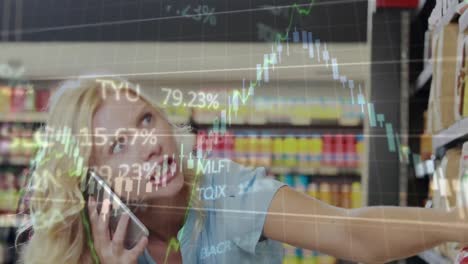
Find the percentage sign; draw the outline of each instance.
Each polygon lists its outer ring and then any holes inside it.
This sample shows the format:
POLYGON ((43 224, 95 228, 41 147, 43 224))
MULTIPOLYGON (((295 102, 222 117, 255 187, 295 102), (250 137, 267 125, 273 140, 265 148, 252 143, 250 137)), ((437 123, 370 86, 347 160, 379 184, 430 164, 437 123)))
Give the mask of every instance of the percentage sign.
POLYGON ((149 133, 148 135, 149 139, 149 143, 153 145, 156 144, 158 139, 157 140, 156 129, 153 128, 149 133))
POLYGON ((143 170, 145 173, 144 178, 148 178, 154 173, 152 172, 156 172, 155 177, 157 182, 159 180, 160 174, 160 166, 156 163, 150 164, 152 163, 146 162, 143 165, 143 170))
POLYGON ((143 171, 147 172, 146 173, 145 178, 149 178, 151 174, 151 167, 149 163, 147 162, 146 161, 143 165, 143 171))
POLYGON ((143 144, 147 144, 149 140, 149 132, 147 130, 143 130, 143 132, 142 130, 140 136, 143 137, 143 144))
POLYGON ((208 93, 207 96, 208 105, 208 109, 211 108, 217 109, 219 106, 219 102, 217 100, 218 95, 216 94, 208 93))
POLYGON ((143 142, 143 144, 153 144, 153 145, 157 143, 157 137, 155 135, 155 129, 150 130, 152 131, 144 130, 141 132, 141 136, 144 137, 143 142))
POLYGON ((213 16, 214 8, 211 8, 210 10, 209 6, 205 5, 202 8, 202 13, 204 16, 203 23, 209 23, 213 26, 216 25, 216 17, 214 14, 213 16))

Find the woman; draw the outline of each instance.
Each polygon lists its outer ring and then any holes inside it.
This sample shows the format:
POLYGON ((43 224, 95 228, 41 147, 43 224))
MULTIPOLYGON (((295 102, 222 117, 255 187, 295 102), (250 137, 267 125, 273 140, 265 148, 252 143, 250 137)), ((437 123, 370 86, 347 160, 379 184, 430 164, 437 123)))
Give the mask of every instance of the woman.
POLYGON ((177 140, 183 137, 186 130, 172 125, 151 98, 134 86, 116 79, 108 80, 82 79, 64 84, 51 99, 47 124, 55 140, 44 146, 32 177, 32 184, 38 183, 30 198, 30 212, 34 232, 20 254, 24 263, 90 263, 94 261, 107 263, 282 263, 281 242, 304 248, 316 250, 343 259, 367 263, 382 262, 407 257, 446 241, 466 243, 468 239, 468 229, 458 211, 445 212, 431 209, 395 207, 367 207, 359 209, 346 209, 334 207, 300 193, 272 179, 266 179, 264 168, 250 169, 227 161, 214 161, 220 169, 210 173, 206 170, 208 161, 202 159, 188 160, 179 153, 177 140), (96 169, 115 188, 118 177, 124 177, 126 184, 118 194, 127 201, 141 221, 150 231, 149 238, 143 238, 133 249, 125 249, 123 243, 128 217, 122 217, 114 234, 109 234, 108 215, 97 211, 95 201, 91 198, 86 205, 80 186, 86 177, 87 168, 96 169), (60 136, 53 135, 66 132, 73 134, 80 155, 58 155, 68 148, 60 136), (157 132, 157 140, 149 140, 141 135, 148 135, 148 131, 157 132), (136 168, 121 175, 124 167, 136 168), (157 164, 157 166, 147 166, 143 164, 157 164), (167 169, 157 170, 160 166, 167 169))

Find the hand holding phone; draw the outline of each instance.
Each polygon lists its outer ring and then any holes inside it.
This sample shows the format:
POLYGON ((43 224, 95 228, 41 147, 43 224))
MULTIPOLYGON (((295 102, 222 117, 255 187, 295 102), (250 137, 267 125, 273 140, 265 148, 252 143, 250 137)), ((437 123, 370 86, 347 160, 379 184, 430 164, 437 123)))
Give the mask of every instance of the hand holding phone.
POLYGON ((119 220, 113 236, 110 235, 109 225, 110 213, 104 213, 104 210, 98 213, 96 200, 92 196, 88 200, 88 209, 94 243, 94 247, 101 263, 137 263, 138 256, 142 254, 148 242, 147 236, 143 236, 132 249, 125 248, 124 244, 126 233, 130 218, 129 214, 122 214, 119 220))
POLYGON ((89 171, 86 191, 85 195, 88 196, 88 204, 89 216, 95 248, 101 261, 105 263, 133 263, 144 250, 147 243, 148 230, 112 190, 110 186, 100 177, 93 171, 89 171))

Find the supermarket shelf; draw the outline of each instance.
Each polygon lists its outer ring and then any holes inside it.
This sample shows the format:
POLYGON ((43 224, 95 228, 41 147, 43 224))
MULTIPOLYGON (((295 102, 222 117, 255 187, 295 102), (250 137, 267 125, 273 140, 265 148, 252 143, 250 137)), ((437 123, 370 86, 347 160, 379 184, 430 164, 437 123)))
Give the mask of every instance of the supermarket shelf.
MULTIPOLYGON (((329 122, 325 121, 323 122, 312 123, 309 125, 296 125, 289 123, 276 123, 254 124, 236 124, 228 125, 227 128, 229 130, 289 130, 287 131, 294 130, 308 130, 308 131, 317 129, 330 130, 343 130, 350 131, 354 130, 362 132, 363 128, 363 124, 361 123, 353 125, 342 125, 335 121, 329 122)), ((193 121, 191 123, 192 127, 196 130, 204 130, 211 129, 213 125, 212 123, 197 123, 193 121)))
POLYGON ((445 154, 445 150, 453 147, 464 141, 468 141, 468 118, 464 118, 453 125, 447 129, 442 131, 434 135, 433 136, 433 141, 432 143, 433 151, 438 159, 445 154))
POLYGON ((31 159, 32 158, 22 157, 16 157, 12 158, 4 157, 0 157, 0 165, 5 165, 24 166, 29 166, 31 159))
POLYGON ((189 122, 189 118, 185 117, 177 116, 168 116, 169 121, 173 122, 171 123, 180 124, 185 124, 189 122))
POLYGON ((318 175, 325 176, 348 175, 361 175, 361 171, 357 168, 335 167, 329 167, 307 168, 302 168, 294 167, 296 168, 284 167, 271 167, 269 171, 275 174, 286 174, 290 173, 306 175, 318 175))
POLYGON ((457 11, 457 5, 452 4, 452 5, 447 8, 446 13, 444 16, 439 18, 437 22, 437 24, 430 25, 430 28, 433 28, 436 35, 437 34, 442 30, 444 26, 456 20, 458 14, 457 11))
POLYGON ((46 121, 48 113, 44 112, 21 112, 19 113, 0 113, 0 122, 12 122, 31 123, 42 123, 46 121))
POLYGON ((428 250, 418 254, 418 258, 419 257, 425 261, 430 264, 436 264, 434 263, 441 264, 448 264, 452 263, 449 259, 441 255, 434 250, 428 250))

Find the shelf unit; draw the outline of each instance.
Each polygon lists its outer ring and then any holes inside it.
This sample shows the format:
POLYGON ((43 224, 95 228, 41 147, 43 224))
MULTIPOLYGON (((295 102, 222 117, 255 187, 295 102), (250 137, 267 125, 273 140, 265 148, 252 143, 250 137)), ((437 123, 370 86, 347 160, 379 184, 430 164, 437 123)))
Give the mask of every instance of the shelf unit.
MULTIPOLYGON (((447 51, 442 51, 442 45, 452 44, 458 41, 456 34, 452 39, 450 34, 444 35, 441 33, 450 32, 454 32, 453 25, 458 22, 459 32, 463 32, 468 24, 468 12, 465 11, 460 17, 459 13, 463 6, 468 5, 465 1, 436 1, 434 9, 427 10, 432 13, 428 20, 428 31, 426 31, 426 36, 431 36, 430 40, 426 42, 428 49, 434 54, 425 57, 435 59, 431 61, 425 61, 424 64, 427 65, 419 75, 414 84, 413 99, 415 113, 421 115, 418 120, 411 120, 411 125, 416 128, 411 131, 411 133, 430 133, 432 130, 432 159, 423 161, 414 165, 414 179, 412 183, 414 189, 419 191, 426 190, 426 197, 423 199, 438 199, 430 196, 429 186, 435 170, 436 160, 442 159, 446 154, 447 150, 455 147, 464 141, 468 140, 468 117, 457 121, 449 127, 440 131, 434 132, 437 128, 431 127, 424 129, 421 127, 426 127, 423 122, 421 113, 427 109, 431 112, 428 118, 434 117, 434 111, 440 114, 443 110, 447 110, 449 114, 453 110, 435 108, 435 111, 433 104, 439 104, 436 100, 430 102, 429 96, 433 96, 437 94, 437 101, 444 97, 440 94, 442 90, 446 92, 447 88, 452 89, 452 84, 442 83, 444 79, 441 80, 439 71, 444 71, 444 74, 453 74, 451 70, 445 71, 441 67, 446 64, 440 64, 450 62, 450 53, 444 54, 447 51), (431 82, 437 78, 438 82, 434 84, 431 82), (452 31, 445 31, 444 26, 448 30, 452 29, 452 31), (438 89, 434 91, 429 91, 432 89, 438 89), (434 46, 434 41, 438 44, 434 46), (439 74, 438 76, 433 76, 434 74, 439 74)), ((452 252, 447 251, 448 247, 439 247, 418 254, 418 257, 428 263, 454 263, 452 252)), ((419 148, 423 141, 418 139, 413 140, 413 146, 419 148)), ((416 60, 421 59, 413 57, 412 60, 416 60)), ((442 119, 440 116, 435 115, 437 118, 442 119)), ((455 75, 458 74, 454 69, 455 75)), ((449 76, 444 77, 449 79, 449 76)))
POLYGON ((268 170, 272 173, 277 174, 285 174, 292 173, 294 174, 311 175, 330 176, 339 175, 360 176, 361 173, 359 169, 355 168, 335 167, 329 167, 307 168, 302 168, 298 167, 294 168, 284 167, 272 167, 268 170))
MULTIPOLYGON (((324 121, 323 123, 315 122, 308 125, 296 125, 289 123, 276 123, 254 124, 233 124, 229 125, 229 130, 289 130, 298 131, 302 130, 306 131, 317 130, 334 130, 332 131, 341 130, 348 132, 358 131, 363 132, 363 124, 361 123, 356 124, 352 125, 342 125, 335 121, 324 121)), ((204 130, 212 128, 212 123, 198 123, 192 120, 191 125, 194 130, 204 130)))

